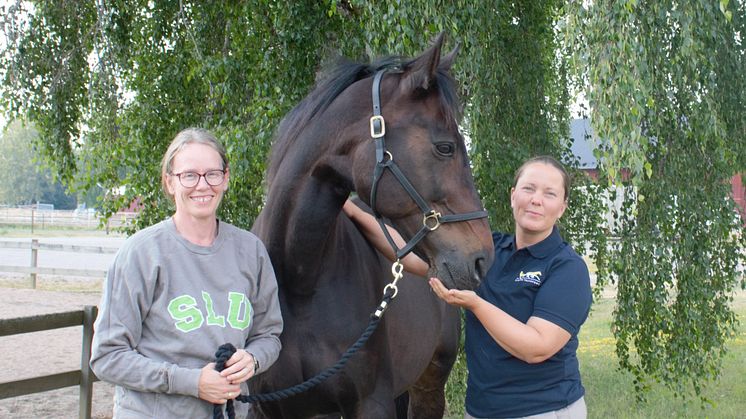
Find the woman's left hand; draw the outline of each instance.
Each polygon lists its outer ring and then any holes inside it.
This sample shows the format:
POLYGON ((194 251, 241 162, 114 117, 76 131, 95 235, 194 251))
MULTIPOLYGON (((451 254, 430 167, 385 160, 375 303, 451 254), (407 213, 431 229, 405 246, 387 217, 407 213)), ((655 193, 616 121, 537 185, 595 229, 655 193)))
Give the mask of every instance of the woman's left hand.
POLYGON ((467 290, 447 289, 438 278, 432 277, 429 281, 432 290, 437 296, 449 304, 468 309, 472 309, 479 302, 480 298, 474 291, 467 290))
POLYGON ((255 365, 253 356, 243 349, 239 349, 225 362, 226 368, 219 373, 225 377, 233 384, 239 384, 246 381, 255 374, 254 365, 255 365))

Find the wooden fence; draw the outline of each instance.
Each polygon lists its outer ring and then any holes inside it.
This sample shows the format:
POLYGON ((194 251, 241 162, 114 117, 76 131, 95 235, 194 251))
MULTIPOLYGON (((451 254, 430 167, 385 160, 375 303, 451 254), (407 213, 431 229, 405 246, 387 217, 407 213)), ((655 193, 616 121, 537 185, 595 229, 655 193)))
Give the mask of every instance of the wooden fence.
POLYGON ((92 408, 92 397, 93 383, 99 380, 92 371, 89 366, 93 333, 93 324, 97 315, 97 306, 86 306, 84 310, 8 319, 0 319, 0 337, 17 334, 34 332, 83 325, 83 332, 81 362, 81 368, 77 370, 9 382, 0 383, 0 399, 15 397, 58 389, 73 386, 80 386, 79 419, 90 419, 92 408))
POLYGON ((46 243, 40 243, 38 239, 33 239, 29 241, 0 241, 0 248, 21 249, 30 249, 29 266, 9 265, 0 265, 0 272, 8 272, 29 274, 29 287, 36 289, 37 274, 50 275, 73 276, 105 278, 107 270, 44 267, 37 266, 38 256, 39 250, 51 251, 102 254, 112 254, 117 252, 118 248, 97 246, 70 245, 46 243))
POLYGON ((68 210, 42 210, 31 208, 22 208, 0 207, 0 225, 27 226, 31 231, 58 228, 79 228, 94 229, 103 228, 108 232, 110 229, 124 226, 130 224, 137 214, 133 212, 119 212, 115 214, 103 224, 99 214, 95 212, 68 210))

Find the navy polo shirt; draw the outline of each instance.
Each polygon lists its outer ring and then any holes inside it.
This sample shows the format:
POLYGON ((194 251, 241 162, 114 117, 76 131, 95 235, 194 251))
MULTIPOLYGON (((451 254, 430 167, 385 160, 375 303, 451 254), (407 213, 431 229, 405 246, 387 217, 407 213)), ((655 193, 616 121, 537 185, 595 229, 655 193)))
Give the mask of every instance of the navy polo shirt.
POLYGON ((471 311, 466 311, 466 338, 465 349, 469 374, 467 383, 466 408, 469 414, 477 418, 506 418, 532 415, 564 408, 584 395, 576 353, 578 345, 577 333, 587 317, 592 301, 592 294, 587 266, 583 260, 560 236, 556 226, 549 237, 538 243, 516 251, 514 235, 493 233, 495 252, 494 263, 477 291, 480 296, 525 324, 532 315, 559 325, 571 334, 571 338, 559 352, 543 362, 536 364, 529 364, 511 355, 495 342, 471 311))

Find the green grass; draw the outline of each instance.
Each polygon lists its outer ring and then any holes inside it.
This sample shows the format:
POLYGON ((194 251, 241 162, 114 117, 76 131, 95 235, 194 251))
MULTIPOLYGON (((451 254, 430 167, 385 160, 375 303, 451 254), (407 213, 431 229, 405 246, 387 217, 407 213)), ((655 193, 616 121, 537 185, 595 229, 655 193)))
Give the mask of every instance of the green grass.
MULTIPOLYGON (((632 375, 618 369, 618 360, 615 354, 615 343, 610 327, 614 302, 613 298, 600 298, 594 304, 592 312, 581 330, 578 354, 583 382, 586 392, 586 400, 589 418, 622 418, 626 419, 669 418, 745 418, 746 406, 746 293, 741 292, 736 296, 733 306, 740 323, 736 337, 727 343, 728 352, 723 361, 723 366, 719 380, 710 384, 704 391, 704 396, 714 404, 703 407, 699 400, 693 397, 685 401, 661 385, 655 384, 647 395, 647 402, 639 404, 636 400, 632 375)), ((465 384, 464 365, 457 364, 449 382, 449 419, 463 418, 463 407, 455 404, 462 403, 465 384)))
POLYGON ((727 343, 728 353, 723 360, 723 368, 719 380, 710 384, 704 391, 704 396, 711 401, 712 405, 702 405, 698 399, 693 398, 683 401, 661 385, 654 385, 647 396, 647 402, 640 404, 636 402, 632 376, 617 369, 618 361, 614 351, 614 340, 609 329, 614 301, 608 297, 595 302, 593 311, 580 333, 580 347, 578 352, 588 408, 589 417, 618 418, 661 418, 665 417, 686 418, 730 418, 743 417, 746 410, 746 305, 746 295, 740 293, 734 302, 733 307, 741 323, 736 337, 727 343))

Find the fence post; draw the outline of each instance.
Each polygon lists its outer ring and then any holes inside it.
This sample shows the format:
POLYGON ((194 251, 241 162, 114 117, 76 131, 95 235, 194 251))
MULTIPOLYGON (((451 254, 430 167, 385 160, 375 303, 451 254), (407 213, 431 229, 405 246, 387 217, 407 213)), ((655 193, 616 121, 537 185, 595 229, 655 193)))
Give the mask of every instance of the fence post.
POLYGON ((97 306, 84 306, 81 366, 80 397, 79 406, 79 419, 90 419, 92 412, 92 397, 93 383, 96 377, 90 368, 90 363, 93 333, 93 325, 97 315, 97 306))
POLYGON ((34 217, 35 211, 32 207, 31 212, 31 233, 33 236, 34 230, 34 217))
MULTIPOLYGON (((39 243, 38 239, 32 239, 31 246, 31 259, 30 264, 32 269, 37 268, 38 254, 39 247, 39 243)), ((32 289, 36 289, 37 277, 37 273, 34 271, 30 273, 30 285, 32 289)))

